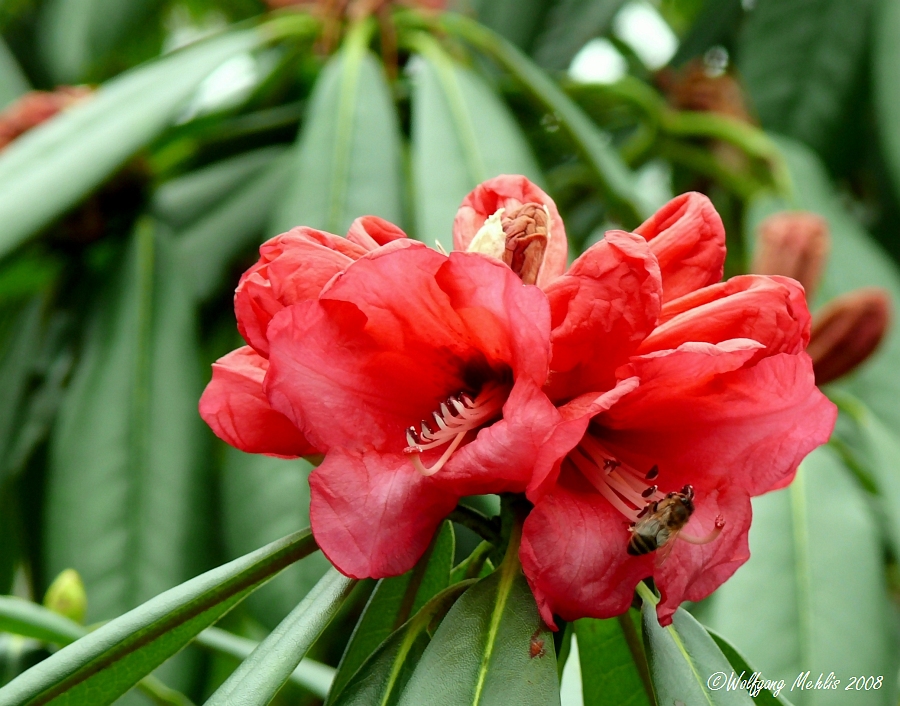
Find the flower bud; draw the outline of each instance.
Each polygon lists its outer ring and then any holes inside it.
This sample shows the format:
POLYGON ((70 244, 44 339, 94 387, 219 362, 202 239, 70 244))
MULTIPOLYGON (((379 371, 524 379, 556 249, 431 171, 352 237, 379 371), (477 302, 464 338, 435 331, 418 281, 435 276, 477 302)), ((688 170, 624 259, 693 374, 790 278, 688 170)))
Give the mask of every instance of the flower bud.
POLYGON ((812 301, 823 272, 830 249, 830 239, 827 221, 817 215, 803 211, 785 211, 773 215, 764 220, 759 228, 757 247, 751 270, 757 274, 787 276, 799 281, 805 290, 807 301, 812 301))
POLYGON ((538 203, 526 203, 508 210, 501 208, 488 218, 472 240, 467 250, 471 252, 478 252, 492 256, 503 261, 520 277, 525 284, 535 284, 542 266, 548 243, 551 217, 547 208, 538 203))
POLYGON ((0 150, 26 132, 90 95, 91 89, 84 87, 61 86, 52 92, 32 91, 25 94, 0 114, 0 150))
POLYGON ((817 385, 822 385, 848 374, 871 356, 886 334, 890 321, 890 298, 885 290, 875 287, 869 287, 856 290, 833 299, 815 316, 812 325, 810 342, 807 351, 812 358, 817 385))
POLYGON ((87 610, 87 595, 81 577, 75 569, 66 569, 56 577, 46 592, 43 603, 45 607, 78 623, 83 624, 87 610))

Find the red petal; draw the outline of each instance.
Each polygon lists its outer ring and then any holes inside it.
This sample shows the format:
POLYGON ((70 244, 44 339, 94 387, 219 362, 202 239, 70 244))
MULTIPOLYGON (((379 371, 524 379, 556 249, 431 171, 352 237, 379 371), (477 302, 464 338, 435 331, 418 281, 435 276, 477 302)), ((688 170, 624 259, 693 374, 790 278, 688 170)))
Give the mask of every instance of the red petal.
POLYGON ((683 601, 695 602, 707 597, 735 572, 750 556, 748 537, 752 514, 749 495, 741 488, 725 482, 710 492, 697 492, 695 499, 695 511, 682 533, 700 538, 713 531, 718 515, 726 521, 718 538, 706 544, 698 545, 676 540, 669 557, 655 571, 655 581, 663 597, 657 609, 660 625, 670 625, 674 613, 683 601))
POLYGON ((485 220, 501 208, 514 209, 526 203, 539 203, 546 206, 551 216, 549 241, 537 283, 539 287, 544 288, 565 271, 567 260, 567 241, 563 221, 553 200, 540 188, 521 175, 500 175, 479 185, 465 198, 455 218, 453 227, 454 247, 455 251, 466 251, 474 237, 484 224, 485 220))
POLYGON ((794 280, 756 275, 746 275, 700 289, 664 305, 660 318, 660 324, 644 341, 638 350, 639 354, 675 348, 689 341, 715 343, 738 338, 752 339, 761 343, 767 348, 759 353, 759 357, 782 353, 800 353, 809 341, 810 317, 801 286, 794 280))
POLYGON ((439 523, 455 506, 458 498, 439 489, 432 479, 421 476, 403 455, 361 454, 334 448, 309 478, 311 492, 310 521, 317 542, 326 556, 342 573, 355 578, 378 578, 399 575, 412 568, 425 551, 439 523))
POLYGON ((503 409, 503 418, 490 426, 479 431, 476 438, 460 449, 434 478, 443 487, 451 488, 460 495, 512 492, 523 493, 535 473, 546 476, 554 464, 559 462, 580 440, 587 422, 583 422, 581 430, 567 435, 561 428, 564 423, 558 411, 534 382, 524 378, 517 381, 503 409))
POLYGON ((626 372, 641 377, 641 386, 596 419, 607 447, 636 469, 659 465, 660 487, 669 491, 689 482, 697 488, 713 488, 724 478, 756 496, 788 481, 805 455, 828 440, 836 418, 836 408, 814 385, 811 361, 805 352, 797 355, 781 354, 763 359, 750 367, 742 367, 755 355, 754 342, 732 341, 717 345, 688 343, 673 352, 651 354, 634 360, 626 372))
POLYGON ((546 493, 558 477, 562 461, 566 454, 580 442, 592 418, 600 413, 609 409, 622 398, 638 387, 640 381, 636 376, 618 382, 613 389, 602 393, 586 393, 576 398, 559 408, 561 422, 546 442, 541 456, 540 463, 536 463, 533 475, 526 491, 528 499, 535 502, 546 493))
POLYGON ((479 254, 454 252, 436 274, 436 281, 448 296, 450 304, 465 326, 471 343, 487 357, 489 364, 510 366, 515 376, 527 375, 540 386, 546 381, 549 365, 549 348, 550 314, 546 295, 537 287, 525 285, 508 267, 496 260, 479 254))
POLYGON ((317 453, 316 449, 308 442, 300 431, 283 415, 271 408, 263 392, 263 382, 269 362, 255 353, 248 345, 230 353, 213 364, 213 376, 200 399, 199 413, 218 437, 242 451, 291 458, 317 453))
POLYGON ((584 617, 607 618, 624 613, 631 603, 634 589, 640 580, 652 574, 654 561, 653 556, 631 557, 626 551, 630 536, 628 529, 630 523, 575 472, 564 472, 558 485, 549 493, 539 500, 525 522, 520 557, 526 576, 537 601, 543 620, 554 628, 554 613, 568 621, 584 617))
POLYGON ((368 252, 395 240, 408 238, 406 233, 396 225, 379 217, 370 215, 361 217, 353 221, 347 234, 347 240, 359 245, 368 252))
POLYGON ((365 253, 364 249, 344 238, 310 228, 300 227, 269 240, 260 247, 260 260, 243 275, 235 293, 235 310, 239 331, 246 341, 263 356, 268 356, 267 328, 272 318, 286 306, 318 297, 326 283, 336 274, 342 271, 365 253))
POLYGON ((691 292, 719 281, 723 274, 726 246, 724 227, 720 217, 707 197, 695 192, 689 192, 674 198, 634 231, 649 241, 651 250, 658 259, 663 283, 664 301, 668 302, 691 292))
POLYGON ((391 250, 390 245, 361 259, 327 287, 317 305, 296 305, 276 316, 269 328, 272 361, 266 389, 273 406, 301 425, 306 435, 324 448, 340 446, 361 451, 369 446, 399 453, 405 446, 405 428, 429 417, 448 396, 471 388, 471 376, 519 369, 542 384, 547 365, 547 314, 543 294, 534 287, 523 287, 509 269, 475 254, 454 254, 452 260, 411 240, 408 246, 391 250))
POLYGON ((615 370, 626 361, 655 326, 661 306, 661 284, 656 260, 641 237, 619 231, 610 231, 603 240, 590 248, 575 261, 569 271, 546 288, 551 308, 553 354, 549 395, 554 400, 567 399, 588 391, 606 391, 615 385, 615 370))

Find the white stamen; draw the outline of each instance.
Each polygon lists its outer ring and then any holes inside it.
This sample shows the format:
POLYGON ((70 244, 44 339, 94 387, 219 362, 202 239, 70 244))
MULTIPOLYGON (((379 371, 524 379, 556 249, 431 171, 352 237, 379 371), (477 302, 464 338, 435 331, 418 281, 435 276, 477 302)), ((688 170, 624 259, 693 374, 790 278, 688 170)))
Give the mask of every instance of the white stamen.
POLYGON ((411 462, 423 475, 428 476, 438 472, 460 445, 467 434, 499 415, 508 394, 508 388, 490 382, 482 390, 475 400, 464 393, 459 395, 459 399, 453 398, 448 399, 458 414, 452 414, 445 401, 440 404, 440 412, 432 412, 437 429, 432 430, 423 422, 420 438, 427 443, 409 443, 418 441, 407 431, 407 446, 404 452, 412 456, 411 462), (431 467, 425 467, 419 455, 426 451, 440 447, 449 444, 439 459, 431 467))

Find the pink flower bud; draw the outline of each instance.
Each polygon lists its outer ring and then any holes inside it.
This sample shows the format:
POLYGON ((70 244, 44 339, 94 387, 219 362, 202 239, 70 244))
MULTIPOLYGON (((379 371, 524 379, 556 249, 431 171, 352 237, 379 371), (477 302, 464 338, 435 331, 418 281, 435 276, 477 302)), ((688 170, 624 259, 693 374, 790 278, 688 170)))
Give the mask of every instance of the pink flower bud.
POLYGON ((806 211, 785 211, 773 215, 763 221, 759 228, 757 249, 751 270, 757 274, 787 276, 799 281, 806 291, 807 302, 812 300, 824 269, 830 249, 829 224, 822 218, 806 211))
POLYGON ((814 318, 811 331, 811 338, 807 351, 812 358, 817 386, 828 383, 849 373, 869 358, 877 348, 887 332, 890 322, 890 298, 885 289, 870 287, 856 290, 832 299, 814 318))

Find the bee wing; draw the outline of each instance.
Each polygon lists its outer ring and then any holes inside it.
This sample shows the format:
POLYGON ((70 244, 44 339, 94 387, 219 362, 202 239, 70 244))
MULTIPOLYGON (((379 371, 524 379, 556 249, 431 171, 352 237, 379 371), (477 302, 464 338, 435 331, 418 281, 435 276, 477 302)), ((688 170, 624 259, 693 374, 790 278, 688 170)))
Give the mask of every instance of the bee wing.
POLYGON ((677 532, 670 532, 664 544, 656 550, 656 560, 655 564, 657 568, 661 567, 669 557, 675 545, 677 532))

